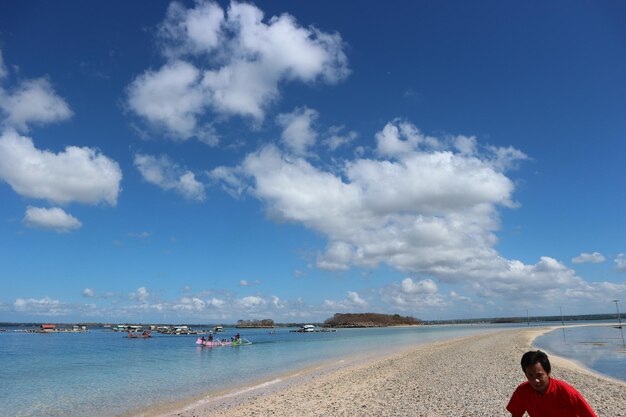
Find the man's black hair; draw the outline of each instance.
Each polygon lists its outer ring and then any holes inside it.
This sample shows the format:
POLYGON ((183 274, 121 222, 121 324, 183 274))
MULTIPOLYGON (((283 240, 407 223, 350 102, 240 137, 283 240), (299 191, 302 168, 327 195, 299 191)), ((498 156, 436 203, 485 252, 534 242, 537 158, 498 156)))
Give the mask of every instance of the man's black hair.
POLYGON ((539 362, 547 374, 551 372, 551 366, 548 357, 544 352, 538 350, 536 351, 528 351, 522 356, 521 363, 522 370, 525 372, 525 369, 529 366, 531 366, 539 362))

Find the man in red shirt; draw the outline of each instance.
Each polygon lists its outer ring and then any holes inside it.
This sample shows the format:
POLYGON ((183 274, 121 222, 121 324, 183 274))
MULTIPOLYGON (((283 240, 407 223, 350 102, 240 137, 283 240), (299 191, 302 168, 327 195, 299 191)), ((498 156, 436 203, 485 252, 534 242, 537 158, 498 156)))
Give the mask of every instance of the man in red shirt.
POLYGON ((530 351, 522 355, 521 366, 528 380, 517 387, 511 398, 507 408, 513 417, 522 417, 526 411, 530 417, 598 417, 580 393, 567 383, 550 377, 551 365, 545 352, 539 351, 530 351))

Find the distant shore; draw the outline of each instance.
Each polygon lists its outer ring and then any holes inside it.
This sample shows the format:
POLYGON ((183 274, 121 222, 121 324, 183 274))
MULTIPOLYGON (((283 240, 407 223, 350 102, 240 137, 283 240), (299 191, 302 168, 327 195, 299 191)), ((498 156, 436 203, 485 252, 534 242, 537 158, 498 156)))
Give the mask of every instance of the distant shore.
MULTIPOLYGON (((520 355, 532 348, 532 341, 538 336, 559 326, 537 328, 504 330, 447 341, 416 346, 407 351, 383 357, 369 358, 361 363, 354 358, 300 371, 272 381, 261 381, 255 385, 205 396, 190 404, 174 404, 166 409, 152 410, 140 416, 201 417, 224 413, 230 417, 259 416, 428 416, 436 417, 511 416, 504 410, 512 392, 524 379, 519 364, 520 355)), ((597 374, 571 361, 550 355, 553 366, 553 377, 567 381, 582 393, 599 416, 626 417, 626 383, 597 374)))

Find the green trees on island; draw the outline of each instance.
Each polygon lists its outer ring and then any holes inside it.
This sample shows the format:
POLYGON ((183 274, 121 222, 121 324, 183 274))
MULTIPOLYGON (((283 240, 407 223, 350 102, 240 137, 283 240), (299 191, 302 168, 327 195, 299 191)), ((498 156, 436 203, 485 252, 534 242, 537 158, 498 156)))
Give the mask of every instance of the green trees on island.
MULTIPOLYGON (((340 328, 357 327, 381 327, 407 325, 419 325, 424 324, 422 320, 409 316, 402 316, 398 314, 360 313, 336 313, 333 317, 326 320, 323 324, 324 327, 336 327, 340 328)), ((238 320, 235 328, 273 328, 277 326, 272 319, 263 319, 261 320, 238 320)), ((278 326, 287 326, 290 324, 278 324, 278 326)))
POLYGON ((327 319, 324 323, 326 326, 333 327, 380 327, 404 325, 420 325, 424 323, 420 320, 410 316, 401 316, 397 314, 392 315, 375 313, 337 313, 331 318, 327 319))
POLYGON ((264 319, 260 320, 238 320, 237 323, 236 328, 271 328, 275 327, 275 322, 271 319, 264 319))

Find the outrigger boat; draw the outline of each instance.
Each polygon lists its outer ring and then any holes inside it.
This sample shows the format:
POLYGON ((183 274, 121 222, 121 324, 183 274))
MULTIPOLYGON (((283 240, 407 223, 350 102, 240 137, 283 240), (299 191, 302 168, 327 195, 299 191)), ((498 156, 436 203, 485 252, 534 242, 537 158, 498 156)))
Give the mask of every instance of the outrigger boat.
POLYGON ((211 341, 205 340, 204 341, 200 338, 196 339, 196 344, 199 345, 209 347, 233 346, 250 345, 253 343, 244 338, 237 339, 232 341, 224 340, 215 340, 211 341))
POLYGON ((138 335, 134 333, 130 332, 129 331, 126 337, 129 338, 150 338, 152 337, 150 333, 149 332, 145 332, 142 334, 138 335))

